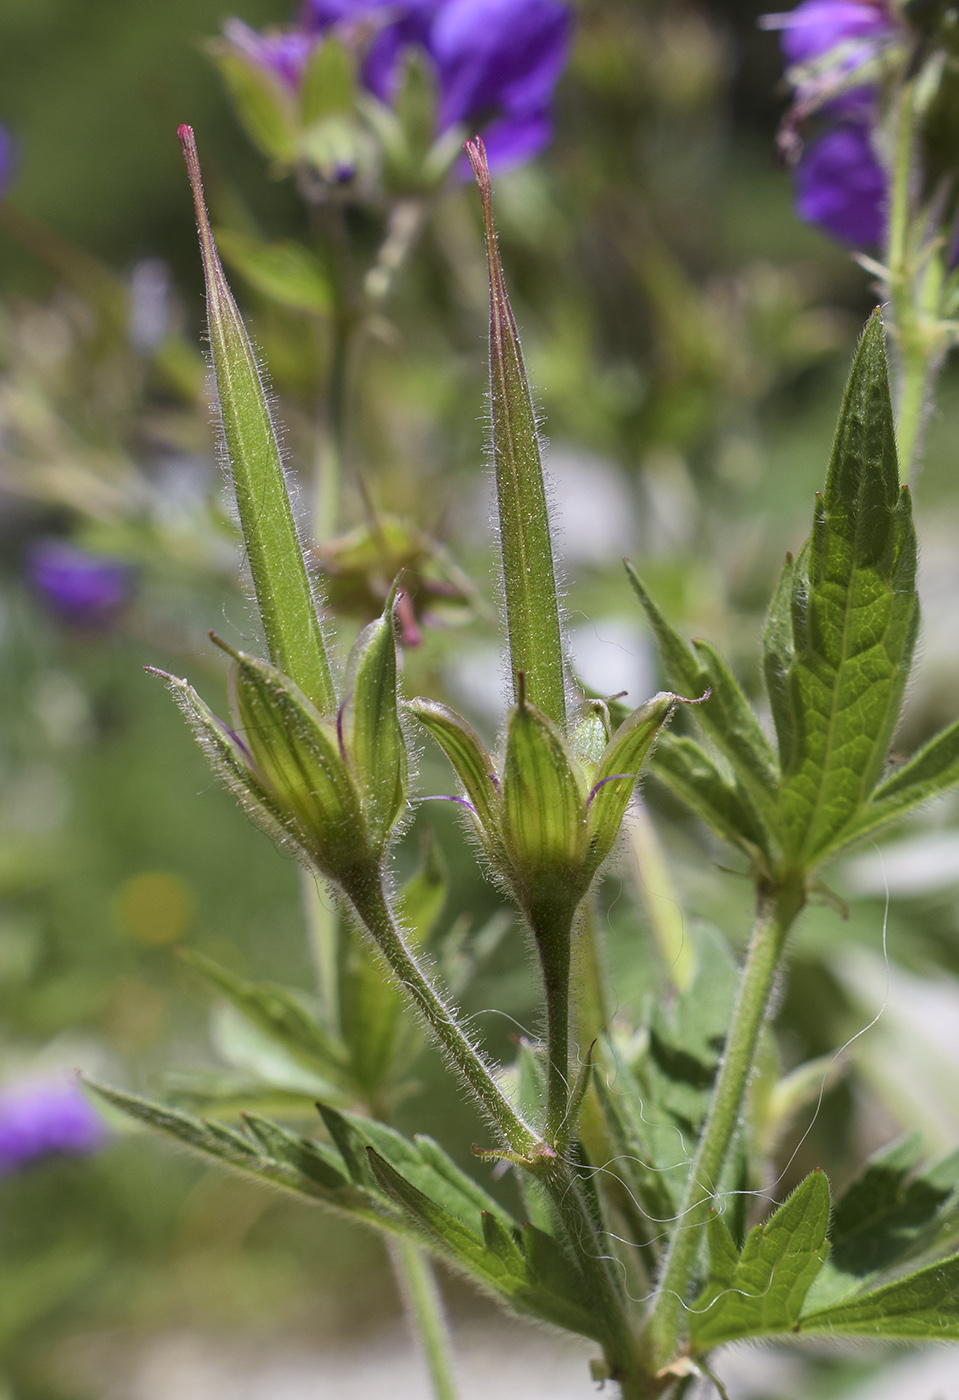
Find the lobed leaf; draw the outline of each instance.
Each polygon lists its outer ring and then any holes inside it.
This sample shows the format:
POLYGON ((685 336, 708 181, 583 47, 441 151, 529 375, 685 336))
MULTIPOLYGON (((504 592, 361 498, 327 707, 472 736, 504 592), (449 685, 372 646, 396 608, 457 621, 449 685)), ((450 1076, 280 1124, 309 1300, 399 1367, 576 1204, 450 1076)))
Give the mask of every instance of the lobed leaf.
POLYGON ((693 1350, 702 1353, 719 1344, 744 1337, 769 1335, 794 1330, 806 1296, 828 1253, 827 1233, 830 1207, 829 1185, 823 1172, 812 1172, 765 1224, 755 1226, 739 1254, 720 1216, 711 1217, 708 1228, 710 1263, 707 1284, 690 1309, 689 1326, 693 1350))
POLYGON ((731 764, 739 786, 744 789, 764 824, 775 830, 778 822, 776 797, 779 775, 776 759, 748 700, 726 664, 714 649, 705 642, 695 642, 692 650, 666 620, 633 567, 626 561, 627 575, 654 633, 668 682, 689 699, 696 699, 709 691, 709 697, 697 711, 697 720, 731 764))
POLYGON ((850 840, 866 836, 947 791, 959 782, 959 720, 931 740, 911 758, 900 766, 878 785, 851 825, 846 839, 850 840))
POLYGON ((651 773, 708 824, 721 837, 740 847, 752 860, 758 850, 768 857, 772 853, 768 835, 748 797, 738 784, 727 780, 710 757, 695 741, 684 736, 664 734, 657 745, 651 764, 651 773))
POLYGON ((905 1340, 959 1340, 959 1255, 953 1255, 875 1290, 840 1303, 811 1312, 803 1317, 793 1330, 803 1335, 876 1337, 905 1340))
POLYGON ((843 841, 878 780, 898 716, 919 623, 915 591, 916 547, 908 491, 900 487, 881 322, 877 311, 866 328, 849 376, 824 493, 818 498, 809 548, 791 571, 792 648, 784 647, 783 599, 777 594, 768 633, 776 649, 770 664, 782 750, 782 810, 788 854, 807 867, 843 841))
POLYGON ((481 1217, 480 1235, 420 1190, 371 1148, 369 1154, 372 1170, 385 1192, 417 1222, 434 1247, 509 1304, 515 1310, 598 1340, 605 1334, 604 1321, 585 1308, 583 1280, 576 1269, 550 1237, 529 1224, 522 1233, 523 1249, 497 1217, 481 1217))
POLYGON ((938 1241, 940 1249, 953 1243, 957 1226, 954 1210, 945 1215, 943 1208, 952 1202, 959 1175, 959 1159, 956 1154, 922 1171, 916 1170, 921 1150, 921 1134, 913 1133, 873 1155, 862 1174, 848 1188, 836 1205, 831 1233, 832 1253, 808 1300, 808 1310, 825 1308, 875 1287, 876 1278, 900 1268, 907 1259, 938 1241))
POLYGON ((197 1118, 182 1111, 86 1078, 85 1082, 102 1098, 149 1127, 163 1131, 189 1148, 248 1175, 346 1213, 382 1230, 406 1232, 406 1221, 389 1200, 357 1186, 322 1147, 257 1118, 252 1120, 256 1124, 253 1139, 222 1125, 197 1118))
POLYGON ((339 1080, 345 1067, 345 1051, 343 1045, 330 1035, 292 990, 272 983, 258 984, 245 980, 200 952, 184 948, 180 954, 184 961, 227 999, 240 1013, 266 1034, 299 1063, 327 1078, 339 1080))

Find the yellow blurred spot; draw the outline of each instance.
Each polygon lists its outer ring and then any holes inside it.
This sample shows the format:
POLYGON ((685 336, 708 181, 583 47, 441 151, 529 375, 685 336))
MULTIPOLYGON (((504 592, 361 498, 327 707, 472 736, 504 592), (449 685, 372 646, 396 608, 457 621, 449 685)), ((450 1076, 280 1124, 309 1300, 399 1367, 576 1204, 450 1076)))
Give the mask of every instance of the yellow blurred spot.
POLYGON ((118 890, 112 902, 114 920, 121 932, 138 942, 152 947, 175 942, 186 930, 194 914, 195 901, 191 888, 175 875, 159 872, 147 872, 129 879, 118 890))

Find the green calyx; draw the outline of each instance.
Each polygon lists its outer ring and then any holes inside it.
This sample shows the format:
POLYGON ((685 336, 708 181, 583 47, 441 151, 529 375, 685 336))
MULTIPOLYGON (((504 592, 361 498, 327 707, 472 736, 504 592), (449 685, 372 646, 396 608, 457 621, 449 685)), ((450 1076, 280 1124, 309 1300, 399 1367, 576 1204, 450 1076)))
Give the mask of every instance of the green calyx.
POLYGON ((300 859, 336 881, 378 864, 405 806, 407 769, 405 741, 398 717, 396 662, 391 605, 383 616, 364 630, 351 652, 348 670, 349 692, 336 715, 322 716, 293 680, 266 662, 236 650, 214 637, 214 642, 232 658, 231 693, 233 728, 220 721, 185 681, 164 675, 214 766, 247 811, 279 843, 291 845, 300 859))
POLYGON ((588 736, 594 754, 598 730, 591 710, 570 742, 546 714, 526 698, 523 673, 519 673, 519 701, 508 714, 502 771, 467 722, 445 705, 419 698, 410 703, 411 712, 443 749, 462 784, 474 826, 495 873, 508 884, 533 929, 564 924, 567 932, 577 907, 595 875, 614 847, 639 771, 680 698, 664 691, 632 713, 606 742, 592 762, 583 740, 588 736))

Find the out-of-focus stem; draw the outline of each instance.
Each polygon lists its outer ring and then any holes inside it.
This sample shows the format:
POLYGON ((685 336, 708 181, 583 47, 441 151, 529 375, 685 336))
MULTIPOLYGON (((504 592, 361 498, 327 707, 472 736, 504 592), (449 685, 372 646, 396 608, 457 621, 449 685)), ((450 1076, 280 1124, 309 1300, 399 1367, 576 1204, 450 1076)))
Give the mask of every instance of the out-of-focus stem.
POLYGON ((611 1017, 608 980, 595 891, 588 895, 581 906, 577 933, 575 937, 574 974, 578 989, 573 1011, 574 1031, 580 1053, 583 1057, 591 1043, 608 1027, 611 1017))
POLYGON ((902 85, 895 112, 894 153, 891 182, 887 256, 888 290, 897 363, 896 430, 901 477, 907 478, 916 466, 933 382, 941 365, 946 343, 938 320, 938 300, 943 272, 939 250, 917 246, 912 192, 916 131, 916 78, 902 85))
POLYGON ((687 936, 683 913, 658 837, 643 804, 636 801, 628 815, 626 827, 636 866, 636 886, 641 902, 645 906, 664 968, 674 985, 681 991, 689 990, 695 970, 694 950, 687 936))
POLYGON ((422 1250, 404 1236, 390 1240, 389 1248, 395 1274, 405 1301, 413 1328, 421 1344, 429 1373, 434 1400, 456 1400, 451 1341, 442 1301, 431 1264, 422 1250))

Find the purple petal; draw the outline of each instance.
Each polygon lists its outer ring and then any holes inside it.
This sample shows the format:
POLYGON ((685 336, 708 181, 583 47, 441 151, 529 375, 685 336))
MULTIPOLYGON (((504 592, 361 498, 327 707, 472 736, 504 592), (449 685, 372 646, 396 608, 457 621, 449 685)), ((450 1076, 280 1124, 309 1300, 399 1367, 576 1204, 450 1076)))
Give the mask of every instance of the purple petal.
POLYGON ((797 212, 805 221, 816 224, 842 242, 862 248, 880 246, 884 235, 886 202, 886 178, 874 152, 868 127, 857 122, 841 122, 807 147, 795 170, 797 212))
POLYGON ((64 620, 77 625, 97 625, 111 620, 129 598, 132 584, 132 572, 128 566, 118 561, 90 555, 63 541, 45 538, 34 543, 27 555, 27 572, 29 580, 50 608, 64 620))
POLYGON ((271 73, 293 90, 298 87, 310 56, 318 42, 317 36, 296 30, 259 33, 238 19, 228 19, 224 25, 224 35, 237 51, 259 67, 271 73))
POLYGON ((780 29, 783 54, 789 64, 800 64, 819 58, 838 45, 861 40, 875 40, 894 32, 897 26, 882 0, 806 0, 789 13, 763 16, 763 27, 780 29))
POLYGON ((533 113, 542 116, 568 58, 571 20, 570 10, 558 0, 449 0, 439 10, 430 33, 430 50, 439 74, 441 90, 441 126, 445 128, 460 121, 474 126, 499 115, 527 116, 533 113))
POLYGON ((59 1077, 55 1079, 39 1079, 15 1083, 0 1091, 0 1172, 11 1173, 41 1158, 57 1154, 86 1155, 97 1150, 107 1138, 106 1127, 73 1078, 59 1077))
MULTIPOLYGON (((501 172, 524 162, 536 156, 548 145, 552 137, 553 125, 551 114, 545 111, 513 116, 509 115, 499 118, 483 129, 483 137, 490 169, 495 172, 501 172)), ((464 177, 471 178, 471 173, 464 157, 463 171, 464 177)))

